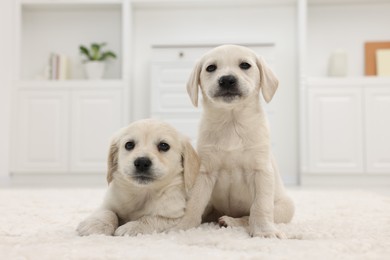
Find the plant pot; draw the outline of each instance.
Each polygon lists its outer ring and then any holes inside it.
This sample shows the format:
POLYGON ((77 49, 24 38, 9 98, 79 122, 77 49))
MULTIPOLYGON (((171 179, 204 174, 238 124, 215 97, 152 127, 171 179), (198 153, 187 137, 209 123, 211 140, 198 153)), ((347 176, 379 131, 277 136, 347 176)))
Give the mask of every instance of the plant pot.
POLYGON ((89 61, 85 63, 85 69, 86 75, 88 79, 102 79, 104 72, 105 67, 105 63, 101 61, 89 61))

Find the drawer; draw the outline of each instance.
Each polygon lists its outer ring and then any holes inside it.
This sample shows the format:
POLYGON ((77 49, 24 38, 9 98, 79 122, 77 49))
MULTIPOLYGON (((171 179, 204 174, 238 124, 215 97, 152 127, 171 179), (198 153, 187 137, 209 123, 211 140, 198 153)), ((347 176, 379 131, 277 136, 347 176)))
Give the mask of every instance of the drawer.
POLYGON ((192 104, 187 92, 186 87, 187 81, 192 71, 195 62, 186 62, 180 61, 178 62, 154 62, 152 65, 151 74, 152 82, 151 93, 152 97, 151 108, 152 113, 167 112, 192 112, 196 111, 192 104))

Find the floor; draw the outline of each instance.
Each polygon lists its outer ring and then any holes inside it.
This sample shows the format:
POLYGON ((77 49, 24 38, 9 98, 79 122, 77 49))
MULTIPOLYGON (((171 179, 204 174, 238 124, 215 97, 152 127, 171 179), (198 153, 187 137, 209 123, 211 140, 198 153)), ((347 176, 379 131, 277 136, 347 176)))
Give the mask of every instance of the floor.
POLYGON ((220 228, 213 223, 203 224, 199 227, 187 231, 164 233, 131 237, 112 237, 102 236, 78 237, 75 231, 77 224, 98 206, 105 192, 105 188, 28 189, 24 188, 8 189, 2 188, 0 192, 0 259, 163 259, 200 259, 371 259, 387 259, 390 255, 390 194, 386 191, 374 191, 326 189, 314 189, 290 188, 290 193, 296 204, 296 215, 291 223, 278 225, 279 229, 285 232, 290 239, 286 240, 251 238, 244 228, 220 228))

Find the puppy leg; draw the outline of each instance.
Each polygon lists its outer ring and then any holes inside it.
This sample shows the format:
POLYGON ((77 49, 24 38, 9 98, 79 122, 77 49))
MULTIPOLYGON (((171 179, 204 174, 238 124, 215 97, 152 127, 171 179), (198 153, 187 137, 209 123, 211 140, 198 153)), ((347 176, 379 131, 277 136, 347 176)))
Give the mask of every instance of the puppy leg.
POLYGON ((218 221, 220 227, 248 227, 249 221, 249 216, 245 216, 240 218, 233 218, 225 215, 219 218, 218 221))
POLYGON ((86 219, 79 224, 77 228, 77 231, 80 236, 87 236, 92 234, 96 234, 113 235, 115 230, 118 226, 118 218, 115 213, 109 210, 99 210, 94 213, 86 219))
POLYGON ((131 221, 119 227, 115 231, 115 236, 134 236, 138 234, 150 234, 154 232, 162 232, 167 230, 179 222, 180 218, 173 219, 160 216, 145 216, 135 221, 131 221))
POLYGON ((254 191, 254 201, 250 209, 249 224, 249 232, 251 236, 255 236, 269 238, 286 238, 285 234, 277 230, 274 224, 274 173, 272 167, 267 167, 261 171, 255 172, 254 178, 255 182, 254 191))
POLYGON ((200 225, 202 220, 202 215, 211 197, 212 192, 216 181, 217 173, 209 174, 203 171, 201 171, 198 176, 190 195, 190 197, 187 203, 186 208, 185 214, 178 224, 171 230, 186 230, 200 225))
POLYGON ((284 195, 278 199, 275 203, 274 208, 274 222, 277 223, 289 223, 293 217, 295 211, 295 207, 292 199, 286 195, 284 195))
MULTIPOLYGON (((286 195, 276 201, 275 200, 274 209, 274 223, 289 223, 291 220, 294 214, 295 210, 294 204, 291 198, 286 195)), ((239 218, 233 218, 225 215, 225 216, 220 217, 218 220, 219 226, 224 227, 247 227, 249 224, 249 218, 250 217, 246 216, 239 218)))

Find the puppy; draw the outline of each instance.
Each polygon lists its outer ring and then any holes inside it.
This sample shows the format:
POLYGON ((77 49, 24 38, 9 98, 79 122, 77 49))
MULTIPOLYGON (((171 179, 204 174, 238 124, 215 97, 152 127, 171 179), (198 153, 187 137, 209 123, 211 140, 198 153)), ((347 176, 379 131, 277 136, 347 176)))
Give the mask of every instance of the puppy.
POLYGON ((77 229, 79 235, 103 234, 120 236, 141 234, 164 231, 178 223, 185 211, 187 195, 194 183, 199 169, 199 160, 197 155, 188 140, 167 124, 156 120, 149 119, 138 121, 122 129, 113 136, 109 151, 107 180, 109 185, 104 201, 100 208, 80 224, 77 229))
MULTIPOLYGON (((294 212, 294 206, 292 200, 287 196, 275 161, 271 152, 269 130, 265 114, 259 102, 259 93, 261 92, 266 102, 270 102, 278 86, 278 81, 275 75, 259 57, 251 50, 241 46, 225 45, 216 48, 205 54, 196 65, 187 84, 187 90, 194 106, 198 106, 198 94, 199 88, 203 96, 203 114, 200 125, 198 144, 198 152, 201 162, 200 174, 197 179, 187 206, 185 215, 180 222, 174 229, 186 229, 197 226, 201 223, 201 216, 209 202, 214 211, 209 216, 216 218, 221 226, 244 226, 248 227, 250 235, 254 236, 272 238, 285 238, 284 234, 276 229, 274 223, 286 223, 292 220, 294 212)), ((210 212, 206 210, 205 215, 210 212)))

